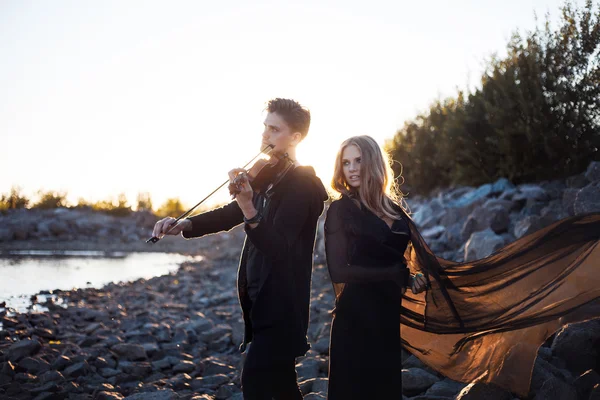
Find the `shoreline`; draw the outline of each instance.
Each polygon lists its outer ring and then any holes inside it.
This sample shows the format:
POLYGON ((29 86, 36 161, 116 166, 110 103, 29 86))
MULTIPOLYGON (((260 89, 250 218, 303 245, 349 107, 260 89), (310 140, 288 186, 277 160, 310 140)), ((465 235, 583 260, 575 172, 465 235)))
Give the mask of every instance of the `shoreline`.
MULTIPOLYGON (((121 399, 127 397, 134 399, 213 399, 241 399, 240 374, 243 356, 237 351, 243 337, 243 321, 237 298, 236 279, 241 243, 233 243, 239 238, 228 233, 209 236, 196 241, 195 246, 205 256, 201 262, 183 262, 176 271, 170 274, 118 284, 110 283, 99 289, 85 288, 55 292, 64 304, 56 304, 52 297, 46 296, 42 305, 49 311, 8 314, 6 310, 0 312, 0 319, 4 326, 0 333, 0 398, 31 399, 64 398, 91 399, 121 399)), ((309 360, 300 376, 304 378, 303 391, 308 395, 318 377, 322 389, 327 369, 327 360, 314 351, 304 359, 309 360)), ((315 300, 313 314, 330 321, 325 299, 320 292, 322 300, 315 300)), ((323 323, 313 323, 313 331, 324 337, 323 323)), ((79 249, 99 248, 96 244, 82 243, 79 249)), ((321 275, 325 276, 325 266, 317 267, 321 275)), ((45 248, 56 249, 58 244, 52 243, 45 248)), ((313 398, 325 398, 315 393, 313 398)))

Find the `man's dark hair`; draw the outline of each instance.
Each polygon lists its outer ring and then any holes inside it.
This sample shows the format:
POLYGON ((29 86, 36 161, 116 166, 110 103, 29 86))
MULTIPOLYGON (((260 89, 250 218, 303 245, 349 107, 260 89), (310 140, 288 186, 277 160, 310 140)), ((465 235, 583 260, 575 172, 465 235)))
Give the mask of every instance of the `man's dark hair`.
POLYGON ((310 119, 311 121, 310 111, 306 108, 302 106, 297 102, 290 99, 277 98, 269 100, 266 110, 270 113, 276 113, 283 118, 287 125, 291 128, 292 132, 299 132, 302 134, 302 138, 306 137, 310 126, 310 119))

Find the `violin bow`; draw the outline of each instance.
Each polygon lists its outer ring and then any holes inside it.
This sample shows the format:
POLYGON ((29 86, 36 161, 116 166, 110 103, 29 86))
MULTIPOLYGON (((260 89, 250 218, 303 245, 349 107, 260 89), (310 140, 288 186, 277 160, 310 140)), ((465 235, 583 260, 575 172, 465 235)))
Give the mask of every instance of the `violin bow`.
MULTIPOLYGON (((180 221, 188 216, 200 205, 209 198, 220 189, 230 181, 226 179, 226 181, 214 190, 203 199, 191 208, 177 218, 171 224, 168 230, 160 237, 153 236, 146 241, 146 243, 154 243, 158 242, 161 238, 169 233, 180 221)), ((247 163, 241 168, 245 168, 253 161, 262 154, 269 154, 274 147, 274 145, 269 144, 263 149, 247 163)))

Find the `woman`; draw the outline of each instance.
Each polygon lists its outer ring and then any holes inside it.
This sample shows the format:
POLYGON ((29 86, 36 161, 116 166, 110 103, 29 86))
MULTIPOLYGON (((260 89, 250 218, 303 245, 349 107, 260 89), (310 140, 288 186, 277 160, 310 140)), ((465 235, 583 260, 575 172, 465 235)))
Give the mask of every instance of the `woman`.
POLYGON ((332 203, 328 211, 325 225, 326 253, 329 271, 335 287, 337 301, 332 325, 330 354, 329 399, 400 399, 402 392, 400 374, 401 370, 400 309, 402 295, 410 282, 414 294, 424 290, 425 282, 422 274, 413 280, 405 263, 404 252, 410 239, 408 218, 398 203, 399 197, 394 189, 392 172, 377 143, 368 136, 353 137, 344 142, 337 156, 332 188, 343 195, 341 199, 332 203))
POLYGON ((414 223, 400 207, 389 166, 376 142, 368 136, 357 136, 343 142, 337 155, 332 187, 342 195, 328 209, 325 227, 325 240, 327 261, 336 296, 336 303, 330 341, 329 400, 361 398, 401 398, 401 345, 430 367, 457 381, 493 383, 527 398, 534 362, 540 345, 565 324, 600 317, 600 212, 566 218, 510 244, 481 260, 459 263, 436 257, 424 241, 414 223), (410 281, 408 269, 425 273, 410 281), (402 288, 411 284, 412 294, 402 288))

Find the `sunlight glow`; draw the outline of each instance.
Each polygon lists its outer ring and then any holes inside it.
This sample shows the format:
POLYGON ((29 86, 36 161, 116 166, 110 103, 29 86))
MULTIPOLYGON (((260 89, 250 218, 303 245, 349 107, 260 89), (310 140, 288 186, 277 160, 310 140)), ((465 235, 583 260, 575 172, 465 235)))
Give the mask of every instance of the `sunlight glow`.
MULTIPOLYGON (((529 29, 534 26, 533 12, 557 14, 561 1, 524 0, 484 4, 466 1, 425 3, 407 2, 310 1, 281 3, 181 1, 174 4, 157 1, 79 1, 51 2, 0 2, 0 49, 4 57, 0 65, 0 193, 6 193, 16 184, 31 198, 37 190, 66 191, 72 204, 81 196, 92 203, 125 193, 133 205, 139 192, 150 192, 155 209, 169 197, 179 197, 185 205, 193 205, 225 180, 230 169, 241 166, 259 150, 265 102, 274 97, 294 98, 312 111, 310 132, 297 151, 300 163, 313 166, 328 188, 338 144, 351 135, 370 134, 381 144, 408 120, 424 110, 433 99, 455 94, 456 87, 475 87, 481 74, 484 59, 494 52, 502 52, 514 28, 529 29)), ((208 203, 228 202, 226 187, 208 203)))

